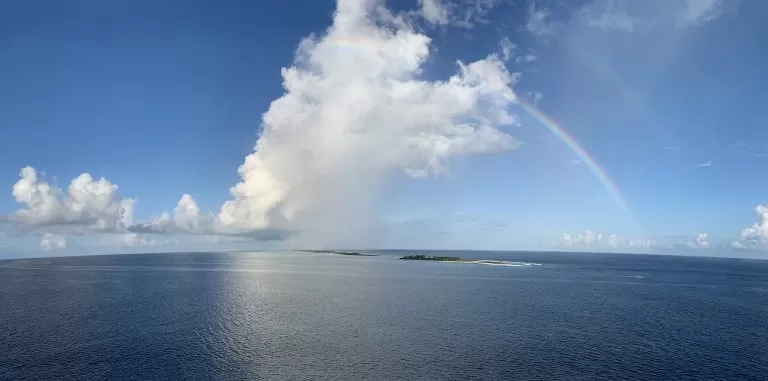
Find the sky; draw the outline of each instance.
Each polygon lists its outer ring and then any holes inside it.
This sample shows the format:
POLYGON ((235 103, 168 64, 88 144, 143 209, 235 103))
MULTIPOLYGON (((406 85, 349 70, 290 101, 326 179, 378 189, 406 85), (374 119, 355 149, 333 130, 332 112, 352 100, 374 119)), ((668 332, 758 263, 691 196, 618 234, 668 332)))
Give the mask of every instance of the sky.
POLYGON ((434 0, 96 1, 11 0, 0 3, 0 191, 0 258, 156 251, 322 248, 385 248, 601 251, 723 256, 768 257, 768 178, 759 174, 768 160, 768 117, 761 109, 768 83, 768 48, 760 38, 768 34, 768 3, 757 0, 434 0))

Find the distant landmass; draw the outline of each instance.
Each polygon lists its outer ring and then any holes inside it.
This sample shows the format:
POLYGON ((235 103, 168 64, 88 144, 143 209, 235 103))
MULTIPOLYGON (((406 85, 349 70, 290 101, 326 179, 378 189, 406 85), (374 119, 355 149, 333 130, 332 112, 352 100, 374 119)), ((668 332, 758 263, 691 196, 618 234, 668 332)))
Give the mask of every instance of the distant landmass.
MULTIPOLYGON (((474 259, 467 259, 459 257, 449 256, 425 255, 420 254, 416 255, 406 255, 398 258, 402 260, 417 260, 424 261, 445 262, 489 265, 496 266, 523 267, 540 265, 536 263, 520 262, 516 262, 497 260, 488 260, 482 259, 478 260, 474 259)), ((300 249, 293 251, 307 253, 330 254, 353 256, 379 256, 378 254, 374 254, 355 251, 341 250, 300 249)))
POLYGON ((407 255, 400 258, 402 260, 417 260, 428 261, 447 262, 491 265, 496 266, 519 267, 537 266, 537 263, 519 262, 496 260, 471 260, 458 257, 448 256, 413 255, 407 255))
POLYGON ((335 254, 339 255, 358 256, 379 256, 375 254, 364 253, 352 251, 332 250, 328 250, 306 249, 294 250, 298 252, 314 253, 318 253, 335 254))
POLYGON ((405 260, 420 260, 431 261, 450 262, 454 262, 467 261, 459 257, 443 256, 439 256, 417 255, 407 255, 400 258, 400 259, 405 260))

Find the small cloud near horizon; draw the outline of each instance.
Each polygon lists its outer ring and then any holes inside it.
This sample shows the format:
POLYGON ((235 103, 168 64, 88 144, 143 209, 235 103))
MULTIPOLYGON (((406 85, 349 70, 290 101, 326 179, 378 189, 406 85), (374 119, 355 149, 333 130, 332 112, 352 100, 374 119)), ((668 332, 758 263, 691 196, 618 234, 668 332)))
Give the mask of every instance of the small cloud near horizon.
POLYGON ((698 168, 708 167, 712 165, 712 161, 707 161, 702 163, 693 165, 693 167, 700 167, 698 168))
POLYGON ((667 234, 669 235, 664 235, 663 238, 667 239, 680 240, 684 240, 689 238, 689 236, 684 234, 667 234))
POLYGON ((738 141, 726 145, 725 147, 728 148, 740 148, 748 146, 748 143, 744 141, 738 141))

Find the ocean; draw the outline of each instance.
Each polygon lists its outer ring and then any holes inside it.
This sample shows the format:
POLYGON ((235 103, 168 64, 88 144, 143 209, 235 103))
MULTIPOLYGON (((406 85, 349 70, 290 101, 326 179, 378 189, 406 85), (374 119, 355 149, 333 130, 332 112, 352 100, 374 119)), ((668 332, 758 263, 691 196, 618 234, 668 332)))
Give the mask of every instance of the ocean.
POLYGON ((643 255, 507 252, 448 252, 457 257, 523 262, 532 265, 510 266, 399 260, 399 252, 383 252, 374 257, 288 252, 245 252, 237 253, 183 253, 70 257, 0 261, 0 380, 195 380, 616 380, 768 380, 768 261, 643 255))

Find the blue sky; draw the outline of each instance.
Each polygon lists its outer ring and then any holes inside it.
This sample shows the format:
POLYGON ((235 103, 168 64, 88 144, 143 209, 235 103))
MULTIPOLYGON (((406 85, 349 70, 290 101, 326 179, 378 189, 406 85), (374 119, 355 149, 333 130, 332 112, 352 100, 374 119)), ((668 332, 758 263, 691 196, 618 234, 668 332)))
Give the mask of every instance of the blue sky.
POLYGON ((698 255, 762 255, 768 223, 757 208, 768 201, 768 179, 759 175, 768 157, 768 117, 759 110, 768 80, 768 48, 759 40, 768 33, 764 20, 768 5, 758 0, 574 1, 441 0, 340 2, 328 1, 84 1, 7 1, 0 4, 0 190, 0 212, 6 222, 0 248, 7 256, 99 252, 316 246, 590 250, 694 253, 698 255), (533 100, 538 92, 538 107, 559 122, 597 161, 625 196, 630 208, 617 206, 598 179, 570 149, 510 98, 533 100), (37 170, 31 186, 18 187, 20 169, 29 166, 37 170), (475 66, 456 84, 444 81, 460 72, 456 61, 475 66), (281 68, 296 68, 292 91, 286 91, 281 68), (237 172, 247 155, 255 165, 243 179, 237 172), (70 192, 70 182, 85 172, 91 176, 70 192), (273 231, 290 231, 280 240, 263 241, 273 231), (388 88, 393 83, 408 87, 410 95, 388 88), (299 43, 314 33, 314 42, 299 43), (240 194, 229 193, 240 182, 240 194))

